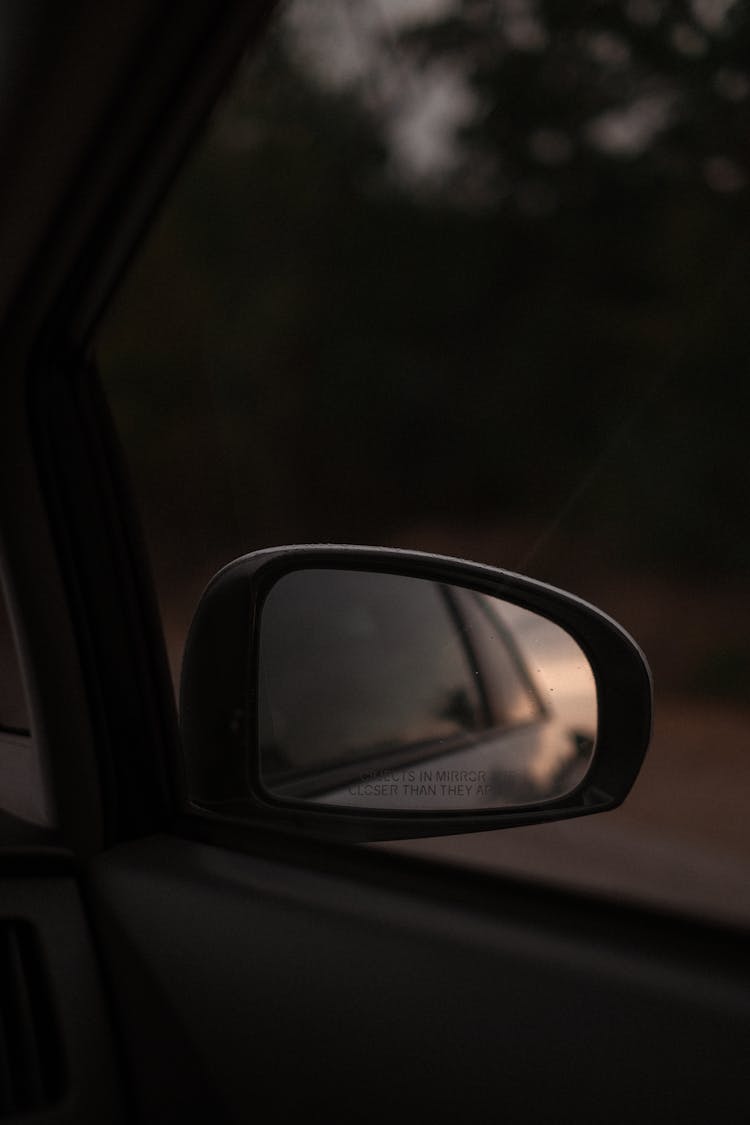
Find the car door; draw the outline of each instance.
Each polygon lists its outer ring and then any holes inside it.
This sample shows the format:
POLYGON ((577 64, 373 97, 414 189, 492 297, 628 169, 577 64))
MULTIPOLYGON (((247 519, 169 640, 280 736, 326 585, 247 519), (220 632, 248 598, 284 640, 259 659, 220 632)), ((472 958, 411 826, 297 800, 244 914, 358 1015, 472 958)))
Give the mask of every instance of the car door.
MULTIPOLYGON (((492 877, 401 855, 230 821, 188 803, 162 626, 127 476, 96 376, 90 341, 117 279, 233 65, 265 25, 266 5, 195 3, 182 6, 133 4, 125 10, 86 3, 13 10, 15 69, 7 72, 14 103, 2 121, 5 161, 2 292, 3 573, 23 671, 30 723, 26 746, 40 761, 26 783, 31 795, 47 795, 48 821, 29 831, 27 816, 10 818, 3 848, 3 913, 11 952, 20 941, 29 993, 46 992, 32 1019, 50 1062, 41 1098, 7 1106, 7 1114, 36 1110, 38 1121, 244 1121, 253 1113, 285 1119, 305 1113, 360 1120, 504 1117, 514 1120, 744 1120, 750 998, 744 933, 508 877, 492 877)), ((6 1039, 22 1042, 15 1011, 3 996, 6 1039)))

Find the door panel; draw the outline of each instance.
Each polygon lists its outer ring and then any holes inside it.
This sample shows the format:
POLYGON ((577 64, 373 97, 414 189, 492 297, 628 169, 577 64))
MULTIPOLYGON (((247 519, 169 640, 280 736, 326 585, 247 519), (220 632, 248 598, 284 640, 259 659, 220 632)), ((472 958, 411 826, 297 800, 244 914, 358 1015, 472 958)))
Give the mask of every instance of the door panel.
POLYGON ((51 863, 47 862, 44 875, 19 874, 33 866, 33 861, 16 860, 13 874, 8 873, 11 862, 6 856, 0 880, 0 1120, 19 1120, 66 1125, 94 1122, 103 1125, 127 1120, 106 998, 102 990, 98 961, 85 916, 85 909, 74 877, 50 874, 51 863))
POLYGON ((498 1116, 514 1121, 745 1120, 745 1063, 750 1042, 750 995, 739 935, 684 927, 681 923, 546 891, 356 852, 356 867, 337 849, 327 857, 311 848, 304 866, 271 856, 259 858, 185 839, 161 837, 119 848, 94 861, 90 878, 91 901, 128 1050, 132 1077, 143 1120, 203 1121, 209 1106, 214 1121, 246 1121, 254 1106, 268 1105, 279 1120, 316 1110, 340 1120, 478 1120, 498 1116))

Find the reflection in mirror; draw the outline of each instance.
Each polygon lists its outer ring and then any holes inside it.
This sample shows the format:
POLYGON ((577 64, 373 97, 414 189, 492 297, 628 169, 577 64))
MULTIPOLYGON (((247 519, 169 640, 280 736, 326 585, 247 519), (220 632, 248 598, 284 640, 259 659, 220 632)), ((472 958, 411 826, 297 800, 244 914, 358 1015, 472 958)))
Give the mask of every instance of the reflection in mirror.
POLYGON ((309 569, 288 573, 272 588, 263 605, 260 627, 258 705, 260 779, 264 789, 275 797, 362 809, 446 812, 510 807, 556 799, 572 791, 584 777, 593 756, 597 722, 596 685, 584 652, 563 629, 535 613, 473 590, 415 577, 331 569, 309 569))

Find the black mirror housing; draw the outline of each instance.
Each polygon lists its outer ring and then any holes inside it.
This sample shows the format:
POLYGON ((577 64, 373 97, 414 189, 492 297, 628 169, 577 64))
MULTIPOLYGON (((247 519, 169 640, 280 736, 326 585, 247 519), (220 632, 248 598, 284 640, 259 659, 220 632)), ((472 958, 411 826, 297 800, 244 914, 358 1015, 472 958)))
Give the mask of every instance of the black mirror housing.
MULTIPOLYGON (((652 704, 651 674, 645 659, 635 642, 611 618, 571 594, 506 571, 447 557, 382 548, 322 545, 272 548, 243 556, 222 569, 207 586, 194 617, 184 654, 180 708, 189 805, 207 815, 273 825, 280 829, 357 842, 462 833, 538 823, 608 810, 622 803, 637 775, 650 739, 652 704), (337 798, 321 795, 321 786, 337 793, 362 791, 362 787, 341 788, 347 776, 340 759, 321 767, 320 777, 334 779, 323 783, 308 767, 289 772, 295 782, 269 788, 268 752, 261 747, 259 715, 264 706, 259 690, 262 620, 267 600, 284 577, 303 572, 326 572, 329 588, 336 589, 336 576, 372 575, 419 579, 442 590, 466 591, 479 598, 501 599, 503 604, 536 615, 567 633, 588 662, 596 695, 596 742, 580 738, 592 751, 570 785, 541 794, 517 788, 514 801, 500 797, 496 807, 445 807, 433 800, 429 807, 400 806, 396 796, 387 808, 336 803, 337 798)), ((378 754, 391 779, 417 758, 452 761, 445 747, 472 745, 470 763, 474 767, 484 736, 473 730, 462 741, 453 734, 427 749, 394 743, 378 754)), ((355 759, 362 776, 373 778, 373 756, 355 759)), ((296 650, 289 653, 290 669, 295 669, 296 650)))

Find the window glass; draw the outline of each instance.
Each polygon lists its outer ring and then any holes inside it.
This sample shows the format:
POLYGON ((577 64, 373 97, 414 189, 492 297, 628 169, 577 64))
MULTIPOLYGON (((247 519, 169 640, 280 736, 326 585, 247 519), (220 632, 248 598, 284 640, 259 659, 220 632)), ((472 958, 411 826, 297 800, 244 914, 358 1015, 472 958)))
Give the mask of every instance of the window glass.
MULTIPOLYGON (((532 628, 540 622, 547 627, 545 634, 545 660, 532 662, 538 676, 542 671, 537 665, 550 662, 550 654, 568 634, 535 614, 504 603, 501 610, 497 598, 457 590, 454 595, 457 608, 471 637, 471 645, 484 670, 488 701, 496 726, 509 728, 531 722, 539 718, 544 709, 540 694, 540 687, 534 681, 530 663, 532 652, 522 653, 519 642, 524 636, 524 626, 532 628), (517 632, 508 626, 508 618, 517 622, 517 632)), ((596 716, 589 726, 596 729, 596 716)), ((589 695, 595 701, 595 688, 589 695)))
POLYGON ((410 750, 413 761, 428 756, 424 747, 435 747, 490 725, 477 684, 480 671, 475 668, 443 589, 436 583, 397 576, 342 571, 308 570, 287 575, 278 582, 264 603, 261 621, 259 662, 261 685, 261 753, 264 774, 268 779, 272 759, 278 771, 301 771, 343 763, 382 758, 384 752, 410 750))
POLYGON ((604 608, 633 633, 650 659, 657 687, 654 743, 634 792, 620 811, 575 822, 401 845, 443 859, 525 874, 749 922, 750 642, 745 613, 750 552, 748 444, 750 323, 750 167, 746 140, 750 129, 750 16, 741 4, 633 0, 581 7, 530 0, 504 5, 433 0, 360 2, 295 0, 281 11, 264 47, 241 67, 134 266, 102 330, 98 351, 103 380, 125 447, 150 546, 175 676, 190 618, 204 584, 221 565, 245 551, 286 542, 360 542, 434 550, 506 567, 566 588, 604 608))

